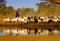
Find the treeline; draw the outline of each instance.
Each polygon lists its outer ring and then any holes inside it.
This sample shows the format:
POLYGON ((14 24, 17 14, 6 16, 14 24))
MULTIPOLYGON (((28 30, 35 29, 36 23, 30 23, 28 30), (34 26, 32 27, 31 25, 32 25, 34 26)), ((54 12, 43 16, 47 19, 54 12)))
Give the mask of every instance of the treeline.
POLYGON ((22 16, 31 16, 29 15, 34 16, 47 16, 54 15, 59 16, 60 14, 60 5, 52 3, 46 2, 43 2, 36 4, 38 8, 36 9, 38 10, 34 11, 34 8, 21 8, 23 9, 19 8, 16 10, 11 6, 8 6, 7 8, 6 4, 1 4, 0 9, 0 16, 1 14, 0 18, 1 16, 6 17, 15 17, 16 11, 18 11, 19 15, 22 16))
POLYGON ((46 1, 57 4, 60 4, 60 0, 43 0, 41 1, 46 1))
POLYGON ((34 8, 21 8, 23 9, 19 8, 16 10, 17 9, 15 9, 11 6, 6 6, 6 4, 2 4, 0 7, 0 15, 2 15, 4 17, 15 17, 16 13, 16 11, 18 11, 19 15, 22 16, 32 15, 34 12, 34 8))
POLYGON ((37 11, 39 15, 40 17, 40 15, 43 16, 48 16, 52 15, 59 16, 60 14, 60 5, 58 4, 56 4, 48 2, 42 2, 36 5, 38 5, 38 11, 37 11))

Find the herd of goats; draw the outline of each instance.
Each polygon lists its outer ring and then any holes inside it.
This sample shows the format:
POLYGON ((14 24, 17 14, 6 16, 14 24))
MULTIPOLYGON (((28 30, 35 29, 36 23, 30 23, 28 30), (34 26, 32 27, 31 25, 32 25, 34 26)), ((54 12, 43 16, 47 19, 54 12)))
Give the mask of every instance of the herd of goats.
POLYGON ((12 22, 17 23, 15 22, 26 23, 45 23, 56 22, 60 22, 60 16, 56 17, 57 16, 48 16, 50 17, 44 16, 39 17, 33 16, 29 16, 27 17, 23 17, 11 18, 13 19, 7 18, 3 19, 3 22, 12 22))
MULTIPOLYGON (((44 29, 41 28, 37 29, 39 28, 35 29, 34 27, 34 29, 30 28, 25 28, 27 29, 23 28, 16 29, 18 28, 14 29, 5 29, 3 30, 5 35, 60 35, 60 30, 55 29, 51 30, 53 29, 45 29, 43 28, 44 29)), ((50 17, 46 16, 37 17, 35 16, 30 16, 26 17, 22 17, 12 18, 13 19, 7 18, 3 19, 4 24, 5 23, 7 22, 8 23, 12 23, 10 22, 15 23, 49 23, 56 22, 60 23, 60 16, 48 16, 50 17)))

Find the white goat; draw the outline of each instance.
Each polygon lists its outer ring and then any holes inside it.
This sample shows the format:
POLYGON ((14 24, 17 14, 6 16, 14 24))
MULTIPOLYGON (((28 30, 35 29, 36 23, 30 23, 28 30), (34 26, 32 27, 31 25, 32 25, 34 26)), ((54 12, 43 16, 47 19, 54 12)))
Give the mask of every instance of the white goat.
POLYGON ((55 15, 52 19, 52 21, 57 22, 58 20, 58 19, 55 15))
POLYGON ((13 22, 17 22, 18 20, 18 18, 14 18, 10 20, 13 22))
POLYGON ((60 19, 57 18, 53 18, 52 21, 56 22, 60 19))
POLYGON ((24 22, 22 23, 26 23, 30 21, 26 18, 28 17, 21 17, 19 19, 18 17, 18 21, 21 23, 24 22))
POLYGON ((39 24, 40 23, 42 22, 43 21, 39 19, 41 18, 37 18, 39 24))
POLYGON ((48 23, 49 19, 48 17, 44 17, 43 20, 43 22, 48 23))
POLYGON ((4 19, 3 18, 3 22, 10 22, 10 19, 8 18, 4 19))

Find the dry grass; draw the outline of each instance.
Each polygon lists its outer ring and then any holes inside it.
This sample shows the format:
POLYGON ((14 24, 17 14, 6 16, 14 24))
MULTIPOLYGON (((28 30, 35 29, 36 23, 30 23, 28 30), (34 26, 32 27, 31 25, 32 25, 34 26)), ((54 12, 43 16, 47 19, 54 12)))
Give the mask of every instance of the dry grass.
POLYGON ((60 37, 58 36, 0 36, 0 41, 60 41, 60 37))

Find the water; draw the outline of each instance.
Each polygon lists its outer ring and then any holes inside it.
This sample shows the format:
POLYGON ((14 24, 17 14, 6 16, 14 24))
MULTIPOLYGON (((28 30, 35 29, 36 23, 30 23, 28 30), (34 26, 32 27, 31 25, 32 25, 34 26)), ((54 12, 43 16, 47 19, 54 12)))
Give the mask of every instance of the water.
POLYGON ((14 36, 21 35, 60 35, 60 30, 56 29, 47 29, 42 27, 42 29, 40 28, 25 28, 13 27, 0 27, 1 28, 0 31, 0 36, 4 36, 9 35, 10 37, 10 35, 14 36))
POLYGON ((0 35, 4 35, 4 34, 3 30, 0 30, 0 35))

